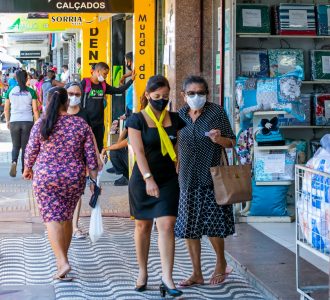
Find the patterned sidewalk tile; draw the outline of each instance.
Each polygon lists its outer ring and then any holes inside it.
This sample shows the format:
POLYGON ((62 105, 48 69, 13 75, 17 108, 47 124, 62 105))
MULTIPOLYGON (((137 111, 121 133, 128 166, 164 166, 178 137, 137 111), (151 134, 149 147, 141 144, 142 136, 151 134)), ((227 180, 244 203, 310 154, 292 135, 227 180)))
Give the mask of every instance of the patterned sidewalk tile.
MULTIPOLYGON (((160 299, 159 287, 161 272, 160 259, 157 244, 157 231, 153 232, 150 251, 148 291, 141 294, 133 291, 138 269, 135 254, 133 235, 134 231, 134 223, 128 219, 112 218, 104 218, 105 235, 95 244, 91 244, 88 240, 74 240, 70 249, 69 257, 72 267, 71 275, 75 278, 73 282, 55 282, 52 277, 56 270, 54 257, 51 251, 50 246, 46 238, 0 238, 0 282, 1 286, 16 285, 43 285, 54 284, 57 300, 94 300, 98 299, 109 300, 125 300, 160 299)), ((237 299, 250 300, 265 299, 258 291, 251 287, 243 277, 234 271, 222 285, 214 286, 207 285, 184 289, 184 294, 180 299, 192 300, 225 299, 237 299)), ((191 272, 191 264, 183 241, 179 240, 176 244, 176 252, 174 274, 175 282, 187 277, 191 272)), ((203 241, 202 252, 202 265, 206 283, 210 278, 215 262, 215 256, 207 241, 203 241)), ((82 222, 83 229, 87 230, 89 219, 85 218, 82 222)))

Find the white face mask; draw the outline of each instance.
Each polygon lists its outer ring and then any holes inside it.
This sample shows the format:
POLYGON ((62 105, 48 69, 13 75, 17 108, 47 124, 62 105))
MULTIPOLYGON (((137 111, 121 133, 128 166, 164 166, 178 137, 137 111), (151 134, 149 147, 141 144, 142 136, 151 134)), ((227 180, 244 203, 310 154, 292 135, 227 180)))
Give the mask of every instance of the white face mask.
POLYGON ((197 94, 193 96, 187 96, 187 103, 191 109, 195 110, 199 110, 200 109, 205 105, 206 101, 206 94, 205 96, 201 96, 197 94))
POLYGON ((79 105, 81 102, 81 97, 73 96, 69 96, 70 103, 69 104, 71 107, 79 105))
POLYGON ((103 82, 105 80, 103 76, 101 75, 98 76, 98 81, 101 82, 103 82))

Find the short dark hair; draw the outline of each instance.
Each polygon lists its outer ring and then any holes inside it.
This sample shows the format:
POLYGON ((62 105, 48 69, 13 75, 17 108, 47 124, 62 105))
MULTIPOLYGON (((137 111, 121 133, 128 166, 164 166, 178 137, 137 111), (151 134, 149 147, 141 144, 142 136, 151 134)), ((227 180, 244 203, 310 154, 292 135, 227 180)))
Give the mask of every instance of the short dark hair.
POLYGON ((100 62, 96 64, 94 68, 94 70, 110 70, 109 65, 104 62, 100 62))
POLYGON ((126 53, 125 58, 127 59, 125 60, 129 60, 133 62, 133 52, 130 52, 126 53))
POLYGON ((62 65, 62 68, 67 69, 68 69, 68 65, 62 65))
POLYGON ((53 70, 48 70, 47 73, 47 77, 54 79, 55 79, 55 71, 53 70))
POLYGON ((80 88, 81 92, 82 93, 83 93, 83 89, 82 85, 78 82, 73 82, 75 81, 71 82, 70 82, 65 85, 64 87, 67 91, 70 87, 76 86, 80 88))
POLYGON ((78 57, 76 61, 77 63, 81 65, 81 57, 78 57))
POLYGON ((203 77, 194 75, 190 76, 188 76, 184 81, 182 87, 183 92, 185 92, 186 91, 188 86, 195 83, 196 84, 200 84, 204 85, 205 90, 208 95, 209 91, 208 85, 206 81, 203 77))

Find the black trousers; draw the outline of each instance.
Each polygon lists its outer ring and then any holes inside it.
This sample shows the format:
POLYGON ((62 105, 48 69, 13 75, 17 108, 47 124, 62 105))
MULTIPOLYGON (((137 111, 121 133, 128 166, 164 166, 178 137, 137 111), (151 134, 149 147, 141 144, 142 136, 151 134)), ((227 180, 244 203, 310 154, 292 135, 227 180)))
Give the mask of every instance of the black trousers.
POLYGON ((24 170, 24 159, 25 149, 28 142, 31 130, 33 126, 33 122, 23 121, 19 121, 17 122, 11 122, 10 125, 10 130, 12 141, 13 146, 12 151, 12 162, 16 162, 17 163, 19 155, 20 149, 22 149, 22 157, 21 155, 22 163, 22 170, 24 170))
POLYGON ((105 131, 103 123, 102 125, 92 126, 92 130, 94 134, 96 141, 99 152, 101 153, 101 152, 103 148, 104 131, 105 131))
POLYGON ((113 166, 115 170, 117 175, 121 175, 121 174, 128 179, 129 175, 128 164, 128 148, 121 148, 123 149, 115 150, 111 150, 110 153, 110 159, 113 166))

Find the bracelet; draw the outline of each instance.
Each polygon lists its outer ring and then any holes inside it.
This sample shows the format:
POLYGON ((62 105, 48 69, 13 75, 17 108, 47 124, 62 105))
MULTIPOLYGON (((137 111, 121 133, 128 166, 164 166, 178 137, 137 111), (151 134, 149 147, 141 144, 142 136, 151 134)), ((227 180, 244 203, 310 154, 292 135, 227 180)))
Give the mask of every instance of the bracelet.
POLYGON ((143 175, 143 179, 146 180, 154 176, 150 173, 146 173, 143 175))

